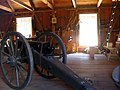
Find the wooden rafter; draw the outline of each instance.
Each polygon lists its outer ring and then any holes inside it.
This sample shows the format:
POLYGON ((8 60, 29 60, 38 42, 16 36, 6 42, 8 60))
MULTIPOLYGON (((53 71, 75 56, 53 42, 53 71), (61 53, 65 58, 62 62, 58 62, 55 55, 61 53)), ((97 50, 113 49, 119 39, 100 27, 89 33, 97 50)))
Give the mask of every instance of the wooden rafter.
POLYGON ((15 12, 15 10, 12 5, 10 1, 11 0, 7 0, 7 1, 9 5, 12 10, 12 12, 15 12))
POLYGON ((32 8, 19 0, 10 0, 13 2, 25 8, 30 11, 32 11, 32 8))
POLYGON ((74 8, 76 8, 76 4, 75 0, 72 0, 72 4, 74 8))
POLYGON ((45 4, 49 7, 49 8, 54 9, 52 4, 49 2, 47 1, 49 0, 40 0, 45 4))
POLYGON ((103 0, 98 0, 97 7, 101 7, 100 6, 103 0))
POLYGON ((33 0, 29 0, 31 6, 34 11, 35 8, 35 4, 34 6, 33 0))
POLYGON ((0 5, 0 9, 10 12, 12 12, 11 8, 5 7, 7 6, 0 5))
POLYGON ((52 4, 54 5, 55 4, 54 0, 52 0, 52 4))
POLYGON ((55 6, 55 2, 56 1, 52 0, 52 4, 54 8, 55 6))

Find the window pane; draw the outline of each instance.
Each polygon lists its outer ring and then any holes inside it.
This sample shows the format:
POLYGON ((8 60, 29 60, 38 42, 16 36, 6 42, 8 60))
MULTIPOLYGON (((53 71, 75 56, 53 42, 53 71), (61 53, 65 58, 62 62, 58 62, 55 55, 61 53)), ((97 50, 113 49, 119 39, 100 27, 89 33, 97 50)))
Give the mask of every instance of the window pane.
POLYGON ((30 17, 21 17, 23 18, 18 18, 16 19, 17 25, 17 32, 19 32, 27 38, 31 38, 32 36, 32 18, 30 17))

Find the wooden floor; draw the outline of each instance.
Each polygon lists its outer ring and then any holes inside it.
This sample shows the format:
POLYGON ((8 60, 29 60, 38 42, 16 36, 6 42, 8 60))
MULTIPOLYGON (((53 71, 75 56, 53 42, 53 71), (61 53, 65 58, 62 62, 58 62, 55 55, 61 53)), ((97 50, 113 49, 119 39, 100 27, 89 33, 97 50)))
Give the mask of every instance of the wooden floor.
MULTIPOLYGON (((83 78, 87 78, 93 81, 93 86, 98 90, 119 90, 114 84, 113 80, 111 78, 111 74, 113 70, 116 66, 120 65, 120 59, 117 57, 111 57, 109 61, 107 59, 104 55, 100 54, 95 54, 94 59, 91 59, 89 55, 90 54, 75 53, 74 54, 70 54, 68 55, 68 59, 67 66, 69 67, 76 73, 81 77, 83 78)), ((31 82, 24 90, 75 90, 73 89, 69 86, 66 84, 61 80, 57 78, 50 80, 43 78, 36 74, 36 72, 33 73, 35 74, 33 74, 31 82)), ((0 90, 13 90, 9 88, 2 80, 1 78, 0 81, 0 90)))

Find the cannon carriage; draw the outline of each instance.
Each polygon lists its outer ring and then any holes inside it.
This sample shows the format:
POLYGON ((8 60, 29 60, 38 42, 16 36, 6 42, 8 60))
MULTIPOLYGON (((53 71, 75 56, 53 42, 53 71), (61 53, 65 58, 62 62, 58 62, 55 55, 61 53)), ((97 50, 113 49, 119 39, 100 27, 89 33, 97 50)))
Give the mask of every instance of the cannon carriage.
POLYGON ((49 32, 41 33, 41 35, 35 39, 33 40, 28 40, 21 34, 17 32, 8 32, 3 38, 1 42, 0 58, 0 62, 3 75, 5 83, 11 88, 19 90, 24 88, 30 83, 32 76, 33 71, 34 67, 35 69, 39 75, 45 78, 51 79, 55 77, 58 77, 63 80, 68 84, 72 86, 74 89, 79 90, 97 90, 85 80, 81 78, 71 70, 65 65, 67 61, 67 57, 66 50, 64 44, 59 36, 53 33, 49 32))

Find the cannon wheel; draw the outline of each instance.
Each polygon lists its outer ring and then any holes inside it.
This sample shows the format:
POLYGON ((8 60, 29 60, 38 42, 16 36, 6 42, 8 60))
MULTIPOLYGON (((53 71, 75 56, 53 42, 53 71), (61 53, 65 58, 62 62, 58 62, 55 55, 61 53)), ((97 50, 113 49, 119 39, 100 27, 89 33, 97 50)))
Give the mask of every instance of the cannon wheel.
POLYGON ((1 67, 3 75, 4 80, 6 84, 10 87, 14 89, 21 89, 27 86, 29 83, 30 82, 33 70, 33 57, 30 46, 29 45, 27 41, 23 35, 17 32, 10 32, 6 34, 3 38, 1 42, 0 60, 1 67))
MULTIPOLYGON (((66 49, 62 40, 57 34, 50 32, 45 32, 41 34, 37 39, 38 40, 42 43, 50 42, 50 46, 54 48, 54 50, 52 54, 48 55, 45 56, 49 58, 52 57, 56 58, 56 60, 58 60, 65 64, 66 64, 67 60, 67 58, 66 49)), ((55 76, 49 73, 49 71, 44 69, 39 65, 34 65, 35 67, 35 69, 39 75, 45 78, 50 79, 54 78, 55 76)), ((42 51, 40 51, 40 54, 42 54, 42 51)))

